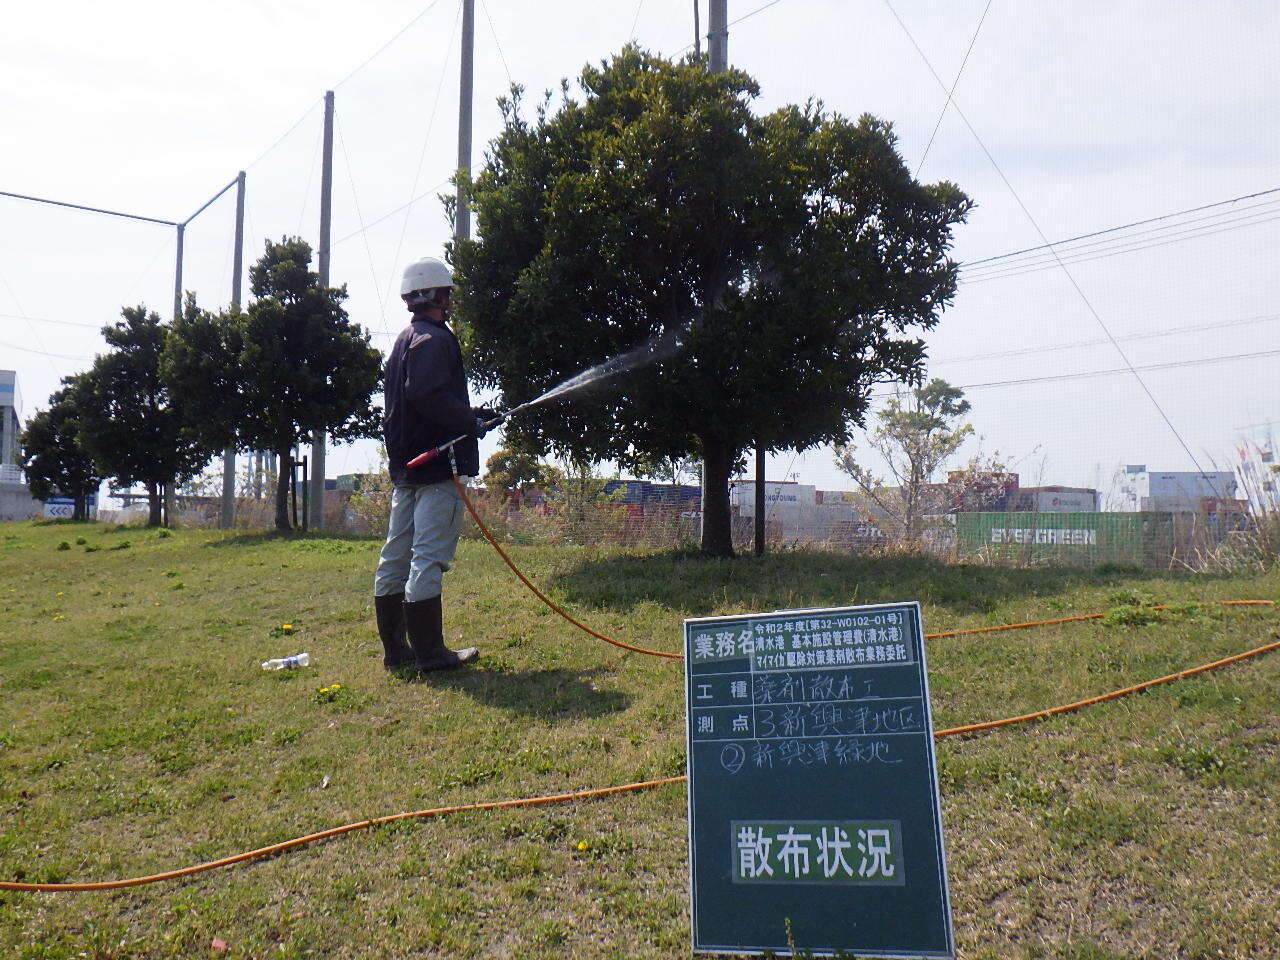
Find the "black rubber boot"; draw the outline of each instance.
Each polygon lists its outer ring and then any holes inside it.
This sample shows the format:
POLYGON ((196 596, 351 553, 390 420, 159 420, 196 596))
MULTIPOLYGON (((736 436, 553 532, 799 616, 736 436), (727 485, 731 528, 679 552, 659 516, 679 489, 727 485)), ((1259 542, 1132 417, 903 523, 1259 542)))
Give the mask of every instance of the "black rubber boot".
POLYGON ((407 639, 403 593, 375 597, 375 608, 378 631, 384 650, 384 667, 389 670, 396 670, 417 665, 413 649, 409 646, 407 639))
POLYGON ((455 652, 444 645, 441 596, 426 600, 413 602, 405 602, 403 607, 409 642, 415 654, 417 668, 423 672, 455 669, 473 661, 479 656, 478 650, 472 646, 455 652))

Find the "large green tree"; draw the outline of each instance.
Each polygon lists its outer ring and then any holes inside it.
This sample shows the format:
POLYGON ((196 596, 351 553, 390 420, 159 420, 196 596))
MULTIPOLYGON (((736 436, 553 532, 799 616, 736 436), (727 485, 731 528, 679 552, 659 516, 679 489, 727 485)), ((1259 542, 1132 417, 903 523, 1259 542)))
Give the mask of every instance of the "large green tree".
POLYGON ((142 306, 122 309, 122 320, 101 330, 110 350, 98 356, 78 387, 85 393, 78 434, 104 475, 116 478, 122 485, 143 484, 147 489, 149 505, 149 526, 172 521, 161 514, 165 491, 197 474, 210 461, 214 448, 191 433, 184 422, 188 416, 161 375, 160 364, 168 332, 158 315, 142 306))
POLYGON ((86 391, 83 387, 83 375, 63 378, 64 387, 51 395, 49 407, 29 419, 22 435, 22 464, 31 494, 41 501, 60 494, 74 499, 73 520, 87 519, 87 502, 90 495, 96 493, 102 478, 94 458, 85 447, 80 436, 81 425, 86 415, 86 391))
POLYGON ((216 315, 196 309, 192 302, 176 323, 165 359, 165 380, 183 395, 191 430, 214 450, 231 444, 242 450, 270 450, 278 456, 280 465, 276 493, 276 527, 285 531, 291 528, 287 498, 295 445, 309 441, 314 431, 322 430, 340 441, 377 434, 379 418, 370 401, 381 380, 381 354, 370 344, 369 334, 350 321, 343 306, 347 288, 322 286, 318 274, 310 269, 312 250, 302 239, 287 237, 278 242, 267 241, 262 257, 250 269, 250 287, 255 298, 244 311, 232 310, 216 315))
POLYGON ((568 375, 637 344, 662 330, 687 329, 679 354, 617 381, 614 391, 524 412, 508 426, 513 443, 580 459, 636 460, 697 455, 704 461, 703 550, 731 555, 728 479, 735 459, 757 442, 774 451, 846 440, 850 424, 861 424, 872 383, 915 376, 925 352, 917 333, 934 325, 955 291, 957 267, 947 256, 953 226, 965 218, 971 202, 950 182, 927 185, 915 181, 900 156, 890 124, 869 116, 849 120, 812 102, 759 116, 751 110, 759 86, 741 70, 710 74, 697 56, 677 63, 628 47, 610 61, 583 69, 575 95, 566 80, 558 104, 549 96, 527 119, 518 90, 502 105, 504 124, 470 190, 480 235, 452 247, 460 318, 472 375, 512 404, 533 398, 568 375))

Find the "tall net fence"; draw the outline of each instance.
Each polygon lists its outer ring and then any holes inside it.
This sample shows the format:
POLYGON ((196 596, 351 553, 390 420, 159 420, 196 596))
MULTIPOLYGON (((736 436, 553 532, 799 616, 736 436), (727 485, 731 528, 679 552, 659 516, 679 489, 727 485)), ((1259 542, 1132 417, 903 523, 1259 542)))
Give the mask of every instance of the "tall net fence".
MULTIPOLYGON (((988 9, 978 0, 938 10, 909 1, 825 24, 830 43, 816 48, 799 0, 732 10, 730 59, 761 79, 761 112, 825 91, 830 108, 855 116, 865 109, 896 121, 902 154, 922 180, 955 180, 978 204, 953 251, 962 266, 958 293, 927 341, 926 379, 936 377, 963 391, 971 432, 951 456, 912 487, 899 482, 873 436, 896 387, 881 384, 843 459, 830 447, 773 451, 766 462, 765 537, 772 549, 802 546, 847 551, 919 549, 958 559, 1019 563, 1122 563, 1163 568, 1208 567, 1274 547, 1278 494, 1276 426, 1280 416, 1280 273, 1273 268, 1280 229, 1280 166, 1272 146, 1275 71, 1244 25, 1215 21, 1200 32, 1118 15, 1102 30, 1085 30, 1080 18, 988 9), (1138 63, 1122 101, 1093 65, 1121 52, 1138 63), (861 467, 862 483, 839 462, 861 467)), ((397 279, 406 261, 441 251, 452 230, 441 203, 455 167, 461 3, 435 0, 378 45, 344 52, 346 75, 325 80, 336 94, 331 278, 347 287, 350 314, 386 351, 403 322, 397 279)), ((173 228, 6 201, 0 239, 0 366, 20 368, 30 409, 104 348, 97 329, 137 302, 169 316, 174 290, 173 228)), ((577 6, 488 5, 476 9, 475 162, 501 125, 495 101, 516 82, 536 96, 630 40, 675 57, 693 47, 688 3, 618 5, 573 18, 552 51, 537 41, 548 19, 582 12, 577 6)), ((696 474, 665 482, 597 465, 592 495, 543 484, 509 490, 478 481, 474 499, 496 533, 513 542, 609 543, 629 547, 680 548, 697 542, 701 516, 696 474)), ((181 221, 242 167, 246 170, 245 271, 271 239, 319 234, 323 107, 320 88, 302 97, 256 157, 233 156, 224 146, 198 177, 121 199, 136 212, 181 221)), ((384 488, 375 441, 329 449, 326 528, 377 534, 384 488)), ((211 310, 231 302, 234 190, 186 226, 182 286, 211 310)), ((239 456, 236 523, 270 525, 271 465, 239 456)), ((216 463, 180 499, 184 523, 215 523, 222 468, 216 463)), ((734 541, 749 550, 756 528, 752 466, 746 462, 731 491, 734 541)), ((486 440, 481 460, 501 445, 501 435, 486 440)))

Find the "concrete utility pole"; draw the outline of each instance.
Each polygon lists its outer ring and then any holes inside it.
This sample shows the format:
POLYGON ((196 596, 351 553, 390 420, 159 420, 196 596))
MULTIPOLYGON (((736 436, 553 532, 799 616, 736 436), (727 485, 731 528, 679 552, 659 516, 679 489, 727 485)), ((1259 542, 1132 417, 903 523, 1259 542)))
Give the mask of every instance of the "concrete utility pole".
POLYGON ((701 42, 700 8, 701 0, 694 0, 693 7, 695 34, 694 44, 695 48, 695 54, 700 56, 702 51, 701 42))
MULTIPOLYGON (((237 179, 237 191, 231 303, 233 309, 241 307, 243 260, 243 239, 246 175, 244 171, 239 171, 237 179)), ((226 529, 235 525, 235 489, 236 449, 233 445, 226 448, 223 455, 223 478, 222 497, 219 526, 226 529)))
MULTIPOLYGON (((474 56, 474 0, 463 0, 462 38, 461 57, 457 170, 469 176, 471 171, 474 56)), ((459 183, 457 191, 457 206, 455 222, 455 239, 465 239, 470 237, 470 216, 469 199, 463 186, 459 183)))
MULTIPOLYGON (((727 0, 709 0, 708 37, 709 71, 713 73, 728 70, 727 46, 728 42, 728 27, 727 0)), ((756 556, 765 553, 765 463, 766 451, 762 444, 757 443, 755 453, 754 514, 754 548, 756 556)), ((695 19, 698 13, 695 3, 695 19)))
POLYGON ((709 0, 708 35, 709 68, 712 73, 725 71, 728 66, 727 51, 728 31, 727 0, 709 0))
MULTIPOLYGON (((331 207, 332 203, 334 100, 334 91, 326 91, 324 115, 320 221, 320 233, 318 247, 318 270, 320 283, 326 287, 330 284, 331 207)), ((309 483, 308 526, 312 531, 322 530, 324 519, 325 477, 326 472, 325 453, 326 436, 324 430, 316 430, 312 436, 309 483)))

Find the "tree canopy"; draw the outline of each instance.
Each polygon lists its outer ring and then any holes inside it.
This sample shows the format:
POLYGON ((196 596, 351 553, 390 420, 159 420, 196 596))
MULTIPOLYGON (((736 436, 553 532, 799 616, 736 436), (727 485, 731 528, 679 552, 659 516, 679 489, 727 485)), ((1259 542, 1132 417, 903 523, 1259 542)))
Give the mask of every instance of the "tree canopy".
POLYGON ((312 250, 302 239, 287 237, 278 242, 267 241, 262 257, 250 268, 250 287, 255 298, 244 311, 233 309, 216 315, 201 311, 189 300, 183 316, 176 321, 165 361, 166 379, 183 392, 192 428, 213 450, 233 445, 243 450, 270 450, 280 457, 276 496, 276 526, 290 529, 287 501, 294 445, 310 441, 313 431, 322 430, 340 441, 376 435, 380 417, 370 401, 381 379, 381 354, 371 345, 369 334, 350 321, 345 309, 346 288, 321 286, 318 274, 310 269, 312 250))
POLYGON ((32 496, 43 501, 59 494, 74 498, 74 520, 87 519, 87 498, 96 492, 102 478, 94 458, 84 446, 80 436, 81 425, 85 417, 86 392, 83 387, 82 374, 62 379, 64 387, 51 395, 49 408, 38 412, 28 420, 22 435, 22 464, 32 496))
POLYGON ((208 463, 215 448, 185 428, 185 413, 162 374, 160 363, 168 332, 157 314, 141 306, 122 309, 122 321, 103 327, 102 334, 111 350, 98 356, 77 387, 84 392, 78 436, 105 476, 115 477, 124 486, 141 483, 147 487, 150 506, 149 524, 161 523, 160 503, 163 490, 194 476, 208 463))
POLYGON ((891 125, 868 115, 852 121, 813 102, 758 116, 751 110, 760 88, 738 69, 710 75, 697 56, 676 63, 629 46, 611 60, 583 69, 574 94, 566 80, 558 103, 549 95, 527 119, 518 89, 502 104, 504 123, 469 191, 480 235, 452 246, 459 315, 473 378, 500 391, 507 405, 529 400, 573 373, 671 329, 686 330, 679 354, 619 380, 615 390, 575 402, 552 402, 522 414, 508 425, 510 443, 538 451, 621 462, 699 455, 704 461, 704 551, 731 554, 728 479, 733 461, 749 446, 795 450, 847 439, 850 426, 862 423, 871 383, 916 377, 925 351, 917 333, 934 325, 955 291, 957 266, 947 256, 953 226, 965 218, 971 203, 954 184, 918 184, 898 153, 891 125))

